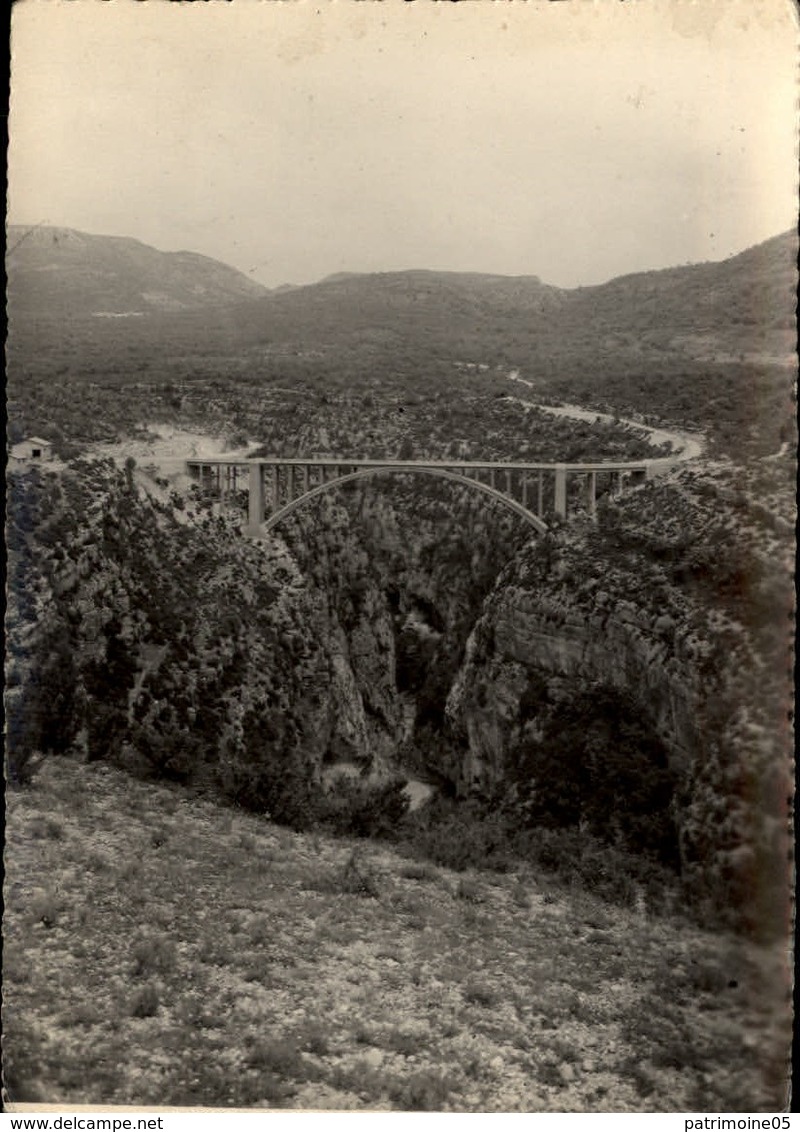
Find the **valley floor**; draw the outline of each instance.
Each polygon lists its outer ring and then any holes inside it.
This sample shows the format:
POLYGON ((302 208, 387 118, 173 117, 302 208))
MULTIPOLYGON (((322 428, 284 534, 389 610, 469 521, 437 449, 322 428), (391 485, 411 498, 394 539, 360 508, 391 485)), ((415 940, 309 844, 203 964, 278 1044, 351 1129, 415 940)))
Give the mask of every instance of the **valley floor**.
POLYGON ((786 947, 759 948, 725 935, 604 905, 587 894, 560 889, 522 867, 506 875, 453 872, 401 856, 387 846, 292 832, 163 784, 144 784, 104 765, 59 758, 46 762, 31 787, 8 795, 4 944, 4 1074, 10 1102, 249 1107, 329 1110, 540 1111, 773 1111, 786 1105, 791 995, 786 947))

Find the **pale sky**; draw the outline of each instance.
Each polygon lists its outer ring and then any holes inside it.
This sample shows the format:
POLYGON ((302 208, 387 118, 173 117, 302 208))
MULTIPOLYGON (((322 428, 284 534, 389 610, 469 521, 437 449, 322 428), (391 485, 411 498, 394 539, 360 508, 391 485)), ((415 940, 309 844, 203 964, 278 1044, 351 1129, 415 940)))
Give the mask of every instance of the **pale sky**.
POLYGON ((231 3, 174 4, 163 0, 22 0, 13 7, 8 219, 11 223, 59 225, 96 233, 133 236, 162 250, 193 250, 227 262, 267 285, 311 282, 337 271, 381 271, 424 268, 538 275, 546 282, 568 287, 599 282, 630 271, 722 258, 796 225, 798 204, 796 144, 798 21, 792 0, 594 0, 442 3, 394 0, 235 0, 231 3))

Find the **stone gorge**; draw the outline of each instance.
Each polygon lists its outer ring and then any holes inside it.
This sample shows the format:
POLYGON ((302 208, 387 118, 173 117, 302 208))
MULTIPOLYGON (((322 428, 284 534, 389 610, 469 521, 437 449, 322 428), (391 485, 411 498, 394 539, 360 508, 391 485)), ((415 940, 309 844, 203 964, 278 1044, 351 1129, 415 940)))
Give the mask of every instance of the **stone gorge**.
MULTIPOLYGON (((759 931, 780 932, 786 913, 789 771, 788 752, 793 458, 784 421, 765 429, 736 401, 717 417, 730 381, 749 382, 751 371, 689 357, 679 282, 693 281, 692 269, 641 277, 643 287, 666 287, 670 316, 683 333, 676 345, 650 344, 664 373, 662 413, 655 412, 648 362, 624 360, 588 398, 586 366, 569 371, 554 326, 541 324, 523 383, 551 399, 578 392, 599 416, 580 422, 551 417, 519 398, 519 369, 454 359, 449 324, 436 323, 437 294, 449 312, 468 294, 474 318, 503 319, 520 354, 538 316, 539 280, 508 290, 490 278, 425 276, 424 358, 411 344, 403 277, 377 278, 366 315, 358 278, 237 304, 236 280, 215 269, 208 289, 186 286, 186 274, 205 265, 183 258, 174 308, 228 286, 226 334, 213 340, 215 313, 192 348, 196 313, 154 314, 136 300, 136 339, 110 336, 75 289, 71 307, 49 317, 70 329, 61 378, 88 410, 77 421, 49 371, 56 355, 45 321, 42 349, 30 348, 26 288, 12 302, 11 392, 19 430, 54 437, 63 461, 10 470, 8 711, 12 779, 25 780, 43 753, 77 748, 91 760, 110 759, 138 774, 172 777, 301 828, 317 823, 381 829, 404 776, 422 780, 481 822, 502 821, 513 854, 519 829, 583 829, 611 849, 665 861, 695 912, 759 931), (91 429, 138 419, 143 437, 167 416, 230 436, 251 436, 273 455, 392 455, 387 447, 434 459, 615 460, 647 454, 647 440, 618 419, 602 424, 600 407, 642 414, 645 399, 653 424, 705 424, 709 453, 616 499, 604 494, 594 515, 548 516, 548 532, 539 538, 516 516, 459 484, 406 477, 351 483, 300 508, 262 539, 245 539, 246 494, 225 513, 203 484, 176 483, 145 458, 103 462, 91 429), (364 318, 383 322, 397 301, 404 312, 388 345, 365 333, 364 318), (316 313, 307 331, 314 349, 301 350, 303 309, 316 313), (740 458, 730 438, 738 428, 749 458, 740 458), (540 352, 552 348, 552 373, 540 352)), ((153 257, 121 241, 111 247, 118 311, 152 289, 153 257)), ((755 362, 766 408, 788 402, 783 316, 753 336, 780 335, 772 363, 755 362)), ((745 286, 750 252, 719 268, 719 288, 745 286)), ((610 284, 594 297, 609 327, 625 320, 610 284)), ((548 292, 550 323, 592 297, 548 292)), ((719 302, 705 317, 704 348, 726 336, 719 302)), ((40 238, 22 272, 27 288, 52 248, 40 238)), ((765 256, 781 256, 771 284, 784 286, 786 240, 771 242, 765 256)), ((99 245, 67 241, 82 270, 99 245)))

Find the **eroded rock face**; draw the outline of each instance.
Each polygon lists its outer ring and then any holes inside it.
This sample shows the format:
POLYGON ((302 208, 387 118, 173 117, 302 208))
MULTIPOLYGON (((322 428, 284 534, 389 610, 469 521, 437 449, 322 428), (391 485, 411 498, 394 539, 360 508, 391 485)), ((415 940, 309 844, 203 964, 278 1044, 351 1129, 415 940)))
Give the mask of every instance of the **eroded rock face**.
POLYGON ((560 699, 592 684, 610 685, 641 701, 678 766, 687 765, 697 744, 694 724, 697 686, 668 626, 652 624, 648 616, 632 607, 612 608, 605 604, 589 615, 564 603, 557 604, 548 593, 538 596, 513 585, 493 595, 471 636, 464 661, 447 700, 447 717, 453 733, 466 747, 460 785, 495 785, 502 779, 508 755, 521 737, 524 729, 535 725, 535 710, 524 714, 520 706, 532 680, 545 682, 552 699, 560 699))
POLYGON ((536 735, 549 706, 601 685, 619 690, 641 707, 643 724, 657 734, 669 751, 676 784, 674 813, 679 840, 682 882, 697 906, 712 905, 754 930, 785 920, 791 786, 790 690, 792 646, 790 630, 793 600, 788 549, 775 534, 778 515, 764 515, 763 469, 755 470, 752 487, 740 471, 716 468, 677 474, 611 507, 595 529, 574 524, 518 555, 487 601, 471 632, 462 665, 449 691, 446 716, 453 744, 446 766, 464 791, 501 782, 517 747, 536 735))
POLYGON ((335 652, 330 658, 330 677, 327 689, 327 699, 329 708, 327 750, 329 758, 333 761, 347 762, 364 758, 368 747, 367 730, 362 699, 346 651, 346 645, 342 645, 340 651, 335 652))
MULTIPOLYGON (((408 761, 417 766, 429 736, 420 739, 420 726, 441 730, 447 692, 456 673, 467 637, 499 570, 518 544, 522 525, 512 515, 504 528, 487 539, 488 521, 482 503, 466 493, 458 525, 437 498, 428 499, 397 484, 392 492, 363 491, 354 497, 349 513, 333 500, 323 500, 324 525, 300 514, 285 536, 294 567, 304 577, 324 611, 314 631, 329 658, 330 680, 320 688, 328 703, 328 761, 353 760, 381 775, 408 761)), ((454 764, 451 776, 458 778, 461 771, 454 764)))

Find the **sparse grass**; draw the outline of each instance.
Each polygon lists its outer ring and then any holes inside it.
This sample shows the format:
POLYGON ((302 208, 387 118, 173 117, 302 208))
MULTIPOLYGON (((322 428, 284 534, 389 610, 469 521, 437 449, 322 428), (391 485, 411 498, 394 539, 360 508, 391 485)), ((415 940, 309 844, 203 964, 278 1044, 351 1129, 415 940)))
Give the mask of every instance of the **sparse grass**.
POLYGON ((131 884, 141 877, 142 869, 142 865, 141 858, 137 856, 131 858, 120 865, 118 876, 121 882, 125 884, 131 884))
POLYGON ((65 835, 65 829, 63 823, 56 819, 42 816, 37 818, 31 822, 30 829, 30 835, 35 838, 55 840, 59 841, 63 839, 65 835))
POLYGON ((218 1021, 214 1014, 208 1009, 204 998, 190 994, 179 1002, 175 1010, 176 1018, 184 1025, 202 1030, 214 1029, 218 1021))
POLYGON ((232 964, 235 958, 231 942, 207 936, 201 942, 197 953, 199 961, 210 966, 224 967, 232 964))
POLYGON ((134 890, 137 899, 141 898, 142 902, 146 905, 149 926, 154 929, 161 929, 168 934, 175 919, 174 906, 161 902, 154 904, 148 899, 146 890, 143 885, 134 890))
POLYGON ((385 889, 385 883, 361 849, 355 848, 348 858, 338 878, 338 889, 343 893, 374 898, 378 898, 385 889))
POLYGON ((304 1073, 302 1056, 296 1044, 289 1038, 254 1038, 249 1044, 246 1052, 245 1063, 248 1067, 274 1074, 281 1077, 292 1077, 297 1080, 302 1080, 304 1073))
POLYGON ((436 883, 439 879, 439 874, 437 869, 429 863, 425 862, 409 862, 403 864, 399 870, 399 876, 403 878, 432 883, 436 883))
POLYGON ((100 874, 109 872, 113 864, 106 853, 96 850, 88 853, 86 864, 88 869, 93 872, 100 874))
POLYGON ((133 963, 132 974, 136 977, 145 977, 155 974, 168 974, 174 970, 176 963, 176 950, 174 942, 168 936, 161 934, 147 935, 135 942, 131 950, 131 956, 133 963))
POLYGON ((256 983, 265 987, 270 986, 273 969, 272 959, 266 955, 260 954, 248 957, 241 971, 241 978, 248 983, 256 983))
POLYGON ((543 1061, 536 1064, 534 1069, 537 1079, 543 1084, 556 1088, 562 1087, 565 1083, 560 1072, 557 1063, 550 1061, 543 1061))
POLYGON ((130 1012, 134 1018, 150 1018, 156 1014, 160 1005, 160 997, 158 989, 153 983, 147 983, 136 991, 131 1003, 130 1012))
POLYGON ((307 1020, 300 1028, 295 1037, 298 1048, 303 1051, 319 1057, 324 1057, 329 1053, 331 1039, 329 1031, 323 1023, 313 1020, 307 1020))
POLYGON ((462 995, 466 1003, 484 1008, 494 1008, 501 1000, 500 991, 486 983, 472 981, 462 988, 462 995))
POLYGON ((457 898, 472 904, 484 904, 486 899, 482 885, 475 878, 469 877, 461 877, 456 888, 456 894, 457 898))
POLYGON ((31 983, 33 979, 33 973, 28 965, 20 955, 16 954, 12 957, 7 943, 4 950, 3 965, 3 980, 10 986, 24 986, 31 983))
POLYGON ((267 944, 274 935, 274 927, 266 917, 262 916, 258 916, 247 925, 245 933, 250 944, 256 946, 267 944))
POLYGON ((395 906, 398 912, 404 915, 406 925, 414 931, 422 931, 431 922, 433 910, 429 902, 425 899, 413 893, 402 893, 395 902, 395 906))
POLYGON ((518 907, 524 910, 529 910, 532 906, 532 901, 528 886, 523 881, 518 880, 513 889, 511 894, 514 902, 518 907))
POLYGON ((67 1027, 76 1026, 84 1026, 88 1027, 97 1025, 102 1019, 102 1014, 93 1003, 87 1002, 77 1004, 70 1010, 65 1012, 62 1018, 63 1025, 67 1027))
POLYGON ((345 1066, 339 1065, 335 1066, 328 1078, 331 1084, 338 1089, 353 1095, 363 1102, 373 1101, 380 1097, 385 1090, 387 1084, 385 1071, 374 1067, 368 1060, 361 1058, 345 1066))
POLYGON ((378 1044, 383 1049, 392 1051, 407 1057, 414 1056, 420 1053, 425 1049, 427 1042, 423 1035, 402 1030, 394 1030, 382 1034, 379 1039, 378 1044))
POLYGON ((56 893, 51 890, 45 890, 34 895, 30 903, 30 917, 34 924, 40 924, 49 930, 57 925, 62 909, 62 902, 56 893))
POLYGON ((151 844, 153 848, 160 848, 168 843, 170 836, 170 829, 162 824, 152 830, 150 838, 151 844))
POLYGON ((390 1095, 397 1108, 403 1111, 444 1112, 454 1085, 449 1077, 445 1072, 432 1070, 422 1070, 390 1087, 390 1095))
POLYGON ((375 1045, 377 1038, 377 1034, 374 1028, 360 1021, 356 1026, 353 1032, 353 1038, 358 1044, 370 1046, 375 1045))

